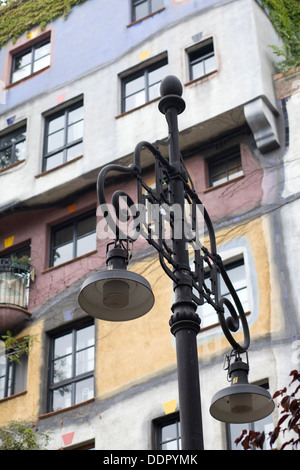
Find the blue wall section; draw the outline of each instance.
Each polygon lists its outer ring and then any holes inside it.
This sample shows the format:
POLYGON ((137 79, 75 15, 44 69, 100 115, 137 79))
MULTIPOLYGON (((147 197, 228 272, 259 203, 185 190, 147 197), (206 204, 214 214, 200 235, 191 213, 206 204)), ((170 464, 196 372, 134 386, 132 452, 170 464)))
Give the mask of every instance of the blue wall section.
MULTIPOLYGON (((66 20, 60 18, 54 21, 52 25, 53 31, 51 40, 53 47, 51 67, 45 72, 21 83, 6 91, 6 104, 0 104, 0 111, 2 112, 38 95, 60 86, 77 78, 91 70, 105 65, 123 54, 160 30, 188 15, 213 6, 216 2, 212 0, 165 0, 165 9, 161 12, 154 15, 136 24, 129 27, 130 21, 130 0, 111 0, 105 3, 105 8, 101 7, 104 0, 87 0, 87 2, 73 8, 66 20)), ((4 47, 0 52, 0 65, 2 70, 5 56, 8 52, 8 48, 4 47)), ((1 69, 0 78, 3 74, 1 69)))

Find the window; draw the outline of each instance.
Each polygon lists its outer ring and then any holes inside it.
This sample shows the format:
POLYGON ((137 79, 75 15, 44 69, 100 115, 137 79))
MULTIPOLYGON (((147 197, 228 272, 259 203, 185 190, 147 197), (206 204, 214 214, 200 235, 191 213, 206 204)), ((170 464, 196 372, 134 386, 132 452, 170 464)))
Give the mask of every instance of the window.
POLYGON ((10 132, 0 136, 0 169, 4 168, 19 161, 25 160, 26 148, 26 126, 23 126, 10 132))
POLYGON ((12 65, 11 83, 14 83, 33 74, 34 73, 40 71, 46 67, 50 66, 50 36, 48 38, 40 42, 35 44, 19 53, 18 53, 13 56, 12 65))
POLYGON ((167 57, 147 67, 137 71, 133 74, 129 75, 122 79, 122 112, 126 112, 138 107, 160 96, 159 85, 167 73, 166 71, 167 67, 167 57))
MULTIPOLYGON (((273 423, 272 414, 258 421, 252 423, 232 424, 226 424, 227 445, 230 450, 244 450, 240 442, 237 446, 234 441, 241 435, 243 430, 245 429, 248 431, 252 430, 258 432, 264 431, 266 436, 267 436, 270 431, 273 431, 273 423)), ((263 450, 270 450, 270 447, 268 439, 265 439, 263 450)), ((263 384, 262 387, 268 389, 268 384, 263 384)))
POLYGON ((89 400, 94 397, 94 371, 95 349, 95 335, 94 324, 89 324, 69 330, 51 337, 50 352, 50 372, 49 395, 48 412, 55 411, 89 400))
POLYGON ((241 159, 240 148, 236 147, 229 151, 224 155, 220 158, 213 160, 209 163, 209 174, 210 186, 216 186, 226 182, 243 175, 243 172, 241 159))
POLYGON ((72 160, 82 155, 83 153, 83 103, 81 100, 80 102, 57 112, 51 115, 46 118, 45 133, 44 155, 43 170, 47 171, 72 160))
POLYGON ((9 352, 5 354, 0 354, 0 399, 8 397, 26 390, 27 370, 28 356, 25 354, 20 357, 18 362, 9 360, 9 352))
MULTIPOLYGON (((225 263, 225 267, 228 275, 238 295, 245 312, 249 311, 248 291, 247 287, 246 272, 245 267, 244 260, 245 259, 241 258, 234 261, 225 263)), ((209 303, 205 302, 203 305, 198 307, 197 312, 201 319, 201 328, 203 328, 215 325, 218 323, 218 317, 214 309, 209 303)), ((231 295, 229 293, 227 287, 224 282, 218 273, 219 279, 219 297, 226 297, 232 301, 231 295)), ((206 283, 207 287, 210 287, 209 282, 209 278, 210 277, 206 276, 206 283)))
POLYGON ((96 219, 95 210, 91 213, 85 214, 55 227, 53 227, 51 237, 50 266, 57 266, 57 265, 71 260, 96 249, 96 219))
POLYGON ((4 255, 1 255, 1 258, 8 259, 15 259, 21 262, 24 261, 28 262, 30 261, 31 251, 31 246, 30 244, 16 249, 4 255))
POLYGON ((216 60, 214 52, 213 40, 211 39, 208 41, 204 41, 201 46, 194 47, 188 51, 189 67, 190 76, 190 80, 196 79, 206 75, 216 70, 216 60))
POLYGON ((177 412, 158 419, 153 421, 153 445, 156 450, 181 450, 181 437, 180 422, 179 413, 177 412))
POLYGON ((137 21, 163 8, 163 0, 132 0, 132 22, 137 21))

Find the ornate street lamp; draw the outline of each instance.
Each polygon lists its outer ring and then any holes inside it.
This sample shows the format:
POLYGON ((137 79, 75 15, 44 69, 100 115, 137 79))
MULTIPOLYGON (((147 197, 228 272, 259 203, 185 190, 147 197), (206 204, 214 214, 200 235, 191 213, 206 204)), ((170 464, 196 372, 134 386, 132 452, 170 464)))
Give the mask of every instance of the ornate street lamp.
POLYGON ((135 146, 134 163, 126 167, 114 164, 106 165, 99 174, 97 188, 100 208, 115 240, 107 245, 107 270, 92 275, 84 282, 79 295, 79 305, 90 315, 103 320, 124 321, 134 319, 147 313, 153 306, 154 298, 150 285, 143 277, 127 270, 130 254, 130 245, 141 235, 158 253, 161 266, 173 283, 175 299, 169 324, 176 341, 180 417, 183 450, 203 450, 203 439, 197 343, 197 335, 200 329, 200 319, 196 311, 197 306, 207 301, 217 313, 223 332, 234 350, 229 358, 235 357, 235 363, 228 365, 232 386, 218 393, 213 399, 210 411, 217 420, 233 422, 246 422, 259 419, 271 413, 274 407, 271 397, 265 390, 248 384, 247 377, 249 366, 241 360, 240 355, 248 350, 250 339, 248 325, 240 300, 227 274, 221 258, 217 253, 214 229, 208 214, 195 191, 193 184, 180 154, 177 116, 185 110, 181 82, 175 76, 167 76, 161 83, 159 109, 165 116, 170 134, 166 141, 158 141, 153 145, 144 141, 135 146), (105 193, 105 181, 109 173, 126 173, 137 180, 137 197, 135 203, 125 191, 118 190, 113 194, 111 204, 107 203, 105 193), (154 158, 155 174, 155 190, 147 185, 142 177, 141 155, 144 150, 154 158), (221 275, 232 298, 219 297, 219 279, 221 275), (209 240, 209 249, 202 245, 200 238, 202 225, 206 230, 209 240), (231 334, 238 331, 241 322, 243 331, 243 344, 238 344, 231 334), (147 218, 147 207, 156 208, 154 228, 147 218), (159 150, 159 146, 168 146, 170 158, 165 158, 159 150), (166 240, 165 234, 166 222, 171 228, 171 241, 166 240))

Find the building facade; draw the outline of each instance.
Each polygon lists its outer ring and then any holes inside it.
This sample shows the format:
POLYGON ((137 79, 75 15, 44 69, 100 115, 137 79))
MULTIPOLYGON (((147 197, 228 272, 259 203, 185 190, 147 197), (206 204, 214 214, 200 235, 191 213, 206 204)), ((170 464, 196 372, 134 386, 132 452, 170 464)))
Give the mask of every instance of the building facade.
MULTIPOLYGON (((166 75, 176 75, 182 83, 186 110, 179 117, 179 136, 181 152, 198 194, 210 214, 215 227, 218 249, 246 311, 251 334, 249 382, 269 387, 271 394, 287 384, 289 372, 299 365, 298 263, 299 134, 299 71, 287 76, 275 76, 274 56, 269 45, 280 45, 280 40, 262 6, 256 0, 179 0, 113 1, 87 0, 73 7, 66 18, 60 16, 42 27, 33 24, 29 31, 5 42, 0 51, 1 89, 0 98, 0 323, 1 335, 10 329, 20 340, 30 334, 34 338, 29 357, 23 357, 20 364, 10 364, 6 354, 1 355, 0 394, 0 426, 17 419, 34 421, 39 429, 52 434, 48 449, 94 448, 101 450, 180 449, 180 436, 175 343, 168 327, 173 294, 172 283, 160 267, 157 255, 144 240, 136 240, 129 269, 146 277, 155 294, 155 305, 147 315, 130 322, 111 323, 91 318, 79 307, 78 296, 82 283, 89 274, 105 267, 107 239, 100 236, 96 183, 99 170, 112 161, 126 166, 132 163, 135 145, 144 139, 151 143, 168 138, 165 117, 158 110, 159 84, 166 75)), ((235 449, 234 439, 241 429, 214 420, 209 414, 210 401, 215 392, 226 386, 226 373, 223 369, 224 354, 229 353, 229 345, 222 332, 216 314, 205 305, 199 308, 202 328, 198 336, 199 367, 205 449, 235 449)), ((116 174, 107 188, 108 195, 120 188, 135 198, 136 182, 116 174)), ((147 185, 154 184, 153 162, 146 157, 143 164, 147 185)), ((0 15, 20 14, 20 8, 26 1, 0 9, 0 15)), ((273 415, 258 425, 270 430, 278 417, 276 408, 273 415)))

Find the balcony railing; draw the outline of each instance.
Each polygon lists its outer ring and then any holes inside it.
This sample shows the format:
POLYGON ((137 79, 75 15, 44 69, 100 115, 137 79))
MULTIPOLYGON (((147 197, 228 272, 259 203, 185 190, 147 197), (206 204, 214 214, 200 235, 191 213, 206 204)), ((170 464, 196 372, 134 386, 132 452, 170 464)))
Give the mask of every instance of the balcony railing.
POLYGON ((13 306, 24 309, 28 308, 29 290, 31 273, 31 269, 30 265, 9 259, 2 258, 0 261, 0 305, 13 306))

